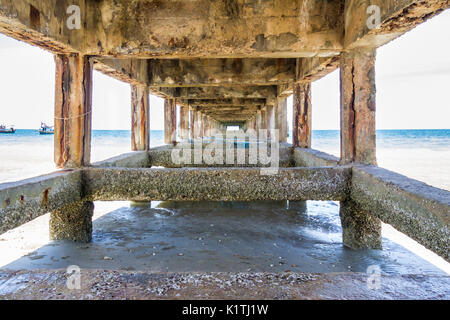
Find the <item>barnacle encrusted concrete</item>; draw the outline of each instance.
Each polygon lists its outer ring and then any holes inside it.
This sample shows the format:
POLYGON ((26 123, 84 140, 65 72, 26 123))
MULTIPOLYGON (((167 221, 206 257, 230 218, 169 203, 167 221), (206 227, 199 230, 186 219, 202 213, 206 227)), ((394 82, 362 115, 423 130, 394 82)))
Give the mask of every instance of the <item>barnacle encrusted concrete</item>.
POLYGON ((280 168, 277 174, 271 175, 261 175, 261 169, 245 168, 210 168, 152 169, 127 169, 123 168, 111 169, 92 168, 85 171, 86 191, 87 200, 129 200, 140 201, 163 200, 205 200, 228 201, 275 200, 344 200, 347 196, 349 190, 350 168, 336 167, 325 167, 323 168, 280 168))
POLYGON ((352 170, 351 197, 361 208, 385 222, 390 224, 400 231, 406 234, 431 250, 437 253, 447 260, 450 260, 449 250, 450 246, 450 192, 429 186, 424 183, 414 180, 393 172, 374 166, 355 167, 352 170))
POLYGON ((71 203, 61 208, 51 212, 50 219, 50 240, 70 240, 76 242, 87 243, 92 240, 92 219, 94 208, 93 202, 85 201, 80 201, 71 203))
MULTIPOLYGON (((209 143, 196 142, 192 143, 182 143, 175 146, 169 145, 152 148, 149 152, 150 164, 153 167, 177 168, 186 167, 266 167, 271 165, 271 163, 262 163, 258 150, 253 163, 251 162, 249 154, 254 151, 244 147, 244 143, 240 143, 240 146, 236 147, 232 144, 234 155, 228 159, 227 152, 227 146, 220 143, 215 146, 213 141, 209 143), (206 161, 204 155, 206 154, 214 157, 216 153, 215 150, 222 150, 222 156, 213 161, 206 161), (173 153, 184 161, 174 162, 173 153), (245 156, 241 159, 239 153, 245 153, 245 156), (184 157, 184 152, 187 152, 188 156, 184 157), (199 161, 196 160, 198 157, 199 161)), ((292 158, 292 150, 290 145, 286 145, 280 144, 278 155, 279 159, 279 163, 277 162, 280 167, 291 167, 295 165, 292 158)), ((265 143, 265 155, 271 158, 271 145, 265 142, 260 142, 260 144, 265 143)))
POLYGON ((6 231, 19 226, 40 216, 63 206, 68 203, 79 201, 82 197, 82 177, 81 170, 69 171, 54 173, 18 182, 0 184, 0 234, 6 231))
POLYGON ((353 249, 382 249, 381 223, 380 219, 361 209, 358 204, 351 200, 349 200, 340 202, 340 215, 343 233, 342 237, 344 245, 353 249))

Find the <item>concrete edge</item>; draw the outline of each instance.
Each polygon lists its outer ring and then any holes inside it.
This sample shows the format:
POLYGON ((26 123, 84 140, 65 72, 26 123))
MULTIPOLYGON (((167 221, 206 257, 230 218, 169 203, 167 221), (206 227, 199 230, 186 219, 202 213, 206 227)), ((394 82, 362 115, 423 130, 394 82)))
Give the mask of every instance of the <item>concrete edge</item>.
POLYGON ((145 151, 136 151, 132 152, 123 154, 101 161, 93 163, 90 167, 120 167, 141 168, 150 167, 150 161, 149 152, 145 151))
POLYGON ((438 254, 450 262, 450 231, 449 227, 450 221, 450 192, 429 186, 421 182, 376 166, 354 166, 352 169, 351 198, 359 204, 362 208, 410 237, 432 251, 438 254))
POLYGON ((337 166, 339 161, 338 157, 313 149, 306 148, 302 148, 294 147, 293 150, 292 155, 295 166, 313 167, 328 166, 337 166))
POLYGON ((261 168, 240 168, 165 168, 161 169, 101 168, 85 169, 86 191, 87 200, 118 200, 141 201, 162 200, 195 201, 245 201, 268 200, 345 200, 349 192, 349 182, 351 178, 351 167, 291 168, 280 168, 277 174, 271 175, 261 175, 261 168))
POLYGON ((0 233, 2 233, 19 226, 53 210, 63 207, 64 205, 78 201, 82 199, 82 170, 67 170, 11 183, 0 184, 0 233))

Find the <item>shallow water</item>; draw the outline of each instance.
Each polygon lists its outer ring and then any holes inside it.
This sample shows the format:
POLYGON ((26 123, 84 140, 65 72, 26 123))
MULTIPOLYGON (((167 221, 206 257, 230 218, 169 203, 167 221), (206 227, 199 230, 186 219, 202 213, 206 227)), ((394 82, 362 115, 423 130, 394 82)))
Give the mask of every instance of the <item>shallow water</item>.
MULTIPOLYGON (((65 241, 47 242, 27 255, 0 265, 7 269, 58 269, 77 264, 80 268, 182 272, 279 272, 286 271, 327 273, 352 271, 365 273, 369 266, 378 265, 382 273, 391 274, 444 274, 439 269, 388 239, 383 239, 384 250, 353 250, 343 247, 341 240, 341 230, 337 203, 313 201, 303 202, 285 202, 262 201, 258 202, 161 202, 143 203, 132 206, 125 205, 104 215, 96 213, 92 244, 77 244, 65 241)), ((7 246, 21 246, 19 236, 5 235, 5 241, 0 241, 0 248, 7 246)), ((98 202, 96 211, 101 211, 102 204, 98 202)), ((4 259, 8 254, 4 251, 4 259)))

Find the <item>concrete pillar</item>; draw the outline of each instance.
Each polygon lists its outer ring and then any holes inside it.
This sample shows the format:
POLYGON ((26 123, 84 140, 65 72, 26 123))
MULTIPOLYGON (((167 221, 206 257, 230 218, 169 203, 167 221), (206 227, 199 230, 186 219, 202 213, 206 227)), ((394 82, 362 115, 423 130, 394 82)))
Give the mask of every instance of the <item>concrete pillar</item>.
POLYGON ((270 105, 267 105, 266 110, 266 123, 267 133, 267 138, 270 139, 271 137, 271 129, 272 131, 275 127, 274 118, 274 106, 270 105))
POLYGON ((87 201, 81 201, 79 202, 75 202, 55 211, 51 212, 50 219, 50 225, 49 229, 50 233, 50 240, 69 240, 77 242, 86 243, 92 241, 92 219, 94 208, 93 202, 87 201))
POLYGON ((70 168, 86 166, 90 164, 91 142, 92 110, 92 65, 88 57, 76 54, 66 55, 58 54, 54 56, 56 76, 55 79, 55 96, 54 123, 55 127, 54 142, 54 160, 57 168, 70 168))
POLYGON ((311 92, 311 82, 305 83, 298 83, 294 85, 293 108, 293 146, 303 148, 311 148, 311 133, 312 129, 311 127, 312 115, 311 92))
POLYGON ((197 110, 195 110, 194 113, 194 137, 197 139, 201 137, 201 131, 202 127, 201 124, 202 120, 202 116, 200 112, 197 110))
POLYGON ((184 106, 180 106, 180 110, 179 133, 180 140, 185 141, 189 138, 189 130, 188 132, 189 126, 189 111, 188 107, 184 106))
MULTIPOLYGON (((54 158, 57 168, 75 168, 90 165, 92 114, 92 66, 89 57, 76 54, 67 55, 59 54, 54 56, 55 64, 55 107, 54 112, 55 116, 54 151, 54 158)), ((50 240, 71 240, 81 242, 90 242, 92 235, 92 225, 93 203, 86 201, 79 202, 70 204, 56 211, 50 212, 50 240)))
POLYGON ((207 126, 207 117, 206 115, 202 113, 201 122, 201 136, 204 137, 206 136, 207 126))
POLYGON ((195 137, 194 130, 195 126, 194 125, 196 117, 196 112, 193 108, 189 108, 189 127, 190 139, 194 139, 195 137))
POLYGON ((354 249, 382 249, 381 220, 377 218, 361 209, 356 203, 351 200, 340 202, 340 215, 343 233, 343 244, 348 247, 354 249))
POLYGON ((131 129, 131 146, 133 151, 144 151, 149 150, 150 144, 150 121, 149 98, 149 94, 148 87, 144 85, 131 85, 131 122, 132 120, 131 129))
POLYGON ((165 140, 165 144, 175 144, 176 142, 176 125, 177 121, 176 116, 176 103, 175 99, 165 99, 164 106, 164 112, 165 118, 164 116, 165 132, 164 130, 165 136, 164 134, 165 140))
POLYGON ((256 130, 258 134, 259 132, 259 130, 262 129, 262 110, 258 110, 255 117, 255 130, 256 130))
POLYGON ((347 164, 353 162, 376 165, 376 143, 375 120, 375 101, 376 97, 375 74, 375 57, 376 55, 374 50, 368 50, 366 51, 353 51, 342 54, 340 60, 340 67, 341 73, 340 77, 341 95, 341 157, 340 164, 347 164))
POLYGON ((267 117, 266 112, 267 114, 267 110, 266 109, 262 109, 261 112, 261 129, 267 129, 267 125, 266 123, 267 117))
POLYGON ((274 109, 275 113, 275 129, 279 129, 279 142, 287 142, 287 125, 287 99, 285 98, 277 98, 277 103, 274 109))

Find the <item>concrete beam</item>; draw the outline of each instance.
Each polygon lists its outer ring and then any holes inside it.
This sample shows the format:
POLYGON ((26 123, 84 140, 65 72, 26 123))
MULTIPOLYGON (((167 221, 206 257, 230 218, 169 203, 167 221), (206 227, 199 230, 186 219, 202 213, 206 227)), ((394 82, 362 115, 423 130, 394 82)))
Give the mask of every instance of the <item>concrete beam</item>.
MULTIPOLYGON (((255 160, 256 163, 250 163, 249 158, 249 149, 241 149, 244 153, 244 163, 242 164, 238 162, 238 154, 235 148, 231 163, 232 164, 227 164, 226 144, 223 145, 221 157, 215 158, 221 163, 206 163, 204 156, 199 160, 195 158, 193 151, 194 145, 185 143, 176 145, 177 154, 184 158, 184 154, 179 149, 185 149, 190 151, 190 155, 186 157, 189 163, 174 163, 172 156, 173 146, 161 146, 153 148, 149 151, 150 163, 151 167, 179 168, 188 167, 267 167, 271 164, 262 164, 258 155, 255 160)), ((289 145, 280 144, 279 153, 279 167, 291 167, 293 164, 291 150, 289 145)), ((204 153, 207 147, 209 151, 212 147, 216 148, 215 144, 203 142, 202 147, 204 153)), ((227 125, 235 125, 240 126, 244 124, 240 122, 231 122, 227 125)), ((270 144, 267 142, 267 149, 270 150, 270 144)), ((226 133, 223 133, 223 137, 226 138, 226 133)))
POLYGON ((141 168, 150 167, 149 156, 148 151, 137 151, 135 152, 127 153, 98 162, 92 164, 91 167, 120 167, 137 168, 141 168))
POLYGON ((93 58, 93 63, 94 69, 104 74, 123 82, 129 83, 133 85, 148 85, 148 60, 144 59, 126 59, 104 58, 93 58))
POLYGON ((149 169, 127 169, 93 168, 85 171, 88 200, 124 200, 139 201, 162 200, 199 200, 230 201, 277 200, 344 200, 348 191, 348 180, 350 176, 350 169, 337 167, 335 168, 281 168, 278 174, 269 176, 260 174, 260 169, 244 168, 149 169))
POLYGON ((51 211, 80 200, 82 197, 82 173, 79 169, 75 171, 63 171, 37 177, 17 182, 0 184, 0 234, 17 227, 51 211))
POLYGON ((297 68, 296 77, 297 81, 302 82, 312 82, 318 80, 339 68, 339 57, 322 58, 320 57, 313 57, 311 58, 301 58, 297 59, 297 68))
POLYGON ((346 50, 352 50, 358 48, 377 48, 389 42, 446 9, 450 7, 450 2, 447 0, 429 0, 425 1, 411 0, 351 0, 345 2, 345 29, 344 46, 346 50), (379 25, 377 22, 378 9, 379 7, 379 25), (371 11, 368 6, 376 6, 371 11))
POLYGON ((450 192, 432 187, 420 182, 378 167, 368 166, 354 167, 352 171, 352 177, 351 198, 363 209, 407 235, 429 249, 438 254, 450 262, 450 228, 450 192))
POLYGON ((179 103, 184 103, 194 107, 218 107, 233 106, 237 107, 242 106, 260 106, 266 104, 266 99, 262 98, 258 99, 251 99, 234 98, 230 99, 209 99, 205 100, 201 99, 195 99, 183 100, 179 103))
POLYGON ((258 85, 272 85, 284 83, 294 82, 295 78, 296 63, 296 59, 259 59, 190 59, 186 60, 174 59, 149 60, 149 86, 154 87, 212 86, 241 85, 251 86, 258 85))
POLYGON ((157 87, 151 89, 162 94, 175 98, 183 100, 190 99, 219 99, 217 98, 228 99, 234 98, 243 99, 263 99, 276 97, 277 91, 276 86, 229 86, 225 87, 210 86, 206 87, 176 87, 178 88, 157 87))

